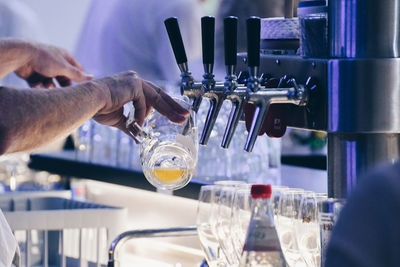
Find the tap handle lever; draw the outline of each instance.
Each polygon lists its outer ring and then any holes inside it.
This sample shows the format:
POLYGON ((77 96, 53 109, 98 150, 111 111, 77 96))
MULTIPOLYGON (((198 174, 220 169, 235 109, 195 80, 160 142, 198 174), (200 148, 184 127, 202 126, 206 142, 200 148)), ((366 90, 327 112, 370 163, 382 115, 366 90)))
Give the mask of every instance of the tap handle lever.
POLYGON ((235 66, 237 63, 237 36, 238 18, 233 16, 229 16, 224 19, 224 45, 225 61, 225 65, 228 66, 235 66))
POLYGON ((261 21, 259 17, 253 17, 255 16, 248 18, 246 22, 247 30, 247 42, 248 62, 248 66, 251 67, 258 67, 260 64, 260 29, 261 21))
MULTIPOLYGON (((205 16, 201 18, 202 41, 202 46, 203 64, 206 65, 206 64, 213 65, 214 63, 214 52, 215 30, 215 18, 210 16, 205 16)), ((212 73, 212 68, 211 71, 212 73)))
POLYGON ((187 63, 187 58, 179 26, 178 21, 176 17, 170 17, 164 21, 165 26, 168 34, 175 57, 177 64, 180 65, 187 63))

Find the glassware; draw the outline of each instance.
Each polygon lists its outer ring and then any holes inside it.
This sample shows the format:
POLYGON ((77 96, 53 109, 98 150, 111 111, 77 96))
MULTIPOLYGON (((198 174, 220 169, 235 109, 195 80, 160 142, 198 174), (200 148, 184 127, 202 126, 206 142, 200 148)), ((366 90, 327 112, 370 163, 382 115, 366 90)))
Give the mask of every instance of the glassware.
POLYGON ((319 211, 318 218, 320 228, 321 252, 321 266, 325 266, 326 254, 328 245, 333 228, 337 220, 341 210, 345 204, 345 200, 343 199, 328 198, 318 203, 319 204, 318 213, 319 211))
MULTIPOLYGON (((220 145, 230 109, 225 105, 229 103, 226 101, 222 106, 210 136, 207 146, 199 146, 199 161, 203 163, 196 169, 196 173, 195 175, 197 180, 209 183, 223 179, 231 178, 230 155, 232 153, 231 149, 227 150, 222 148, 220 145)), ((202 101, 202 103, 197 114, 199 129, 203 129, 206 119, 209 107, 209 101, 202 101)))
POLYGON ((249 188, 249 185, 239 181, 220 181, 219 183, 224 185, 221 189, 220 193, 217 197, 216 202, 218 206, 218 214, 216 227, 216 234, 222 250, 225 255, 228 262, 230 266, 234 266, 239 263, 237 255, 235 250, 233 246, 232 225, 233 203, 235 193, 238 189, 245 188, 249 188))
POLYGON ((175 97, 174 100, 183 107, 190 111, 190 113, 185 122, 181 124, 173 123, 156 111, 152 111, 146 120, 143 129, 134 121, 134 109, 131 110, 127 123, 127 127, 132 133, 140 144, 140 158, 144 175, 150 183, 159 189, 166 190, 175 190, 184 187, 190 180, 194 173, 197 161, 198 143, 197 129, 195 112, 191 108, 190 103, 185 99, 175 97))
POLYGON ((116 166, 117 160, 117 149, 116 151, 117 143, 117 135, 118 129, 113 127, 106 126, 93 121, 91 125, 92 126, 91 133, 92 134, 91 139, 92 146, 91 147, 91 153, 90 158, 91 162, 99 164, 112 166, 116 166))
POLYGON ((92 140, 92 128, 93 130, 92 124, 92 120, 88 120, 88 121, 81 125, 77 131, 77 135, 75 139, 76 144, 75 151, 75 159, 83 161, 87 161, 87 162, 91 160, 92 140))
POLYGON ((274 216, 274 220, 277 221, 277 217, 279 210, 279 204, 281 197, 282 193, 287 190, 289 190, 289 188, 285 186, 272 186, 271 204, 272 211, 274 216))
POLYGON ((272 210, 270 205, 271 189, 271 185, 253 185, 251 188, 251 195, 253 200, 252 207, 251 218, 247 232, 245 244, 243 248, 243 251, 239 266, 243 267, 272 266, 277 267, 279 266, 286 267, 286 263, 283 254, 274 222, 272 210))
POLYGON ((250 220, 251 214, 251 210, 252 200, 250 192, 250 187, 246 188, 241 188, 235 191, 232 207, 231 227, 230 228, 233 248, 238 261, 239 261, 241 256, 245 241, 246 235, 250 220))
POLYGON ((277 229, 281 245, 285 258, 287 262, 288 266, 292 267, 297 266, 295 265, 303 262, 297 242, 296 235, 295 226, 297 222, 299 210, 302 198, 305 193, 305 191, 301 189, 290 189, 282 192, 279 204, 277 219, 277 229))
POLYGON ((136 152, 133 148, 133 139, 131 138, 123 132, 122 131, 118 131, 117 136, 117 149, 116 147, 117 153, 117 166, 120 167, 125 168, 129 168, 131 167, 131 163, 133 160, 133 153, 136 152))
POLYGON ((308 193, 303 196, 300 206, 299 215, 298 214, 299 220, 296 221, 295 229, 296 231, 297 241, 300 251, 301 255, 306 263, 310 267, 319 267, 321 262, 320 256, 321 254, 320 231, 319 223, 318 218, 318 209, 319 203, 327 198, 327 195, 325 194, 308 193))
POLYGON ((219 181, 215 181, 214 183, 215 185, 228 186, 239 186, 246 185, 246 183, 242 181, 225 180, 221 180, 219 181))
POLYGON ((226 266, 226 259, 224 254, 223 254, 215 232, 215 228, 217 216, 217 207, 216 200, 221 190, 222 186, 214 185, 201 186, 199 197, 197 213, 196 222, 198 234, 201 246, 205 254, 207 263, 211 267, 221 267, 226 266))

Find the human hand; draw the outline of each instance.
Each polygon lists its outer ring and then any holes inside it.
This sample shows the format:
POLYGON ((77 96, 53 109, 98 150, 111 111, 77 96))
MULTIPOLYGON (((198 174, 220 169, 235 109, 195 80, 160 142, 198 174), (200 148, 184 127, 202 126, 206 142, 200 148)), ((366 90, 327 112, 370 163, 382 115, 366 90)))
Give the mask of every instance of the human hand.
POLYGON ((71 85, 71 81, 80 82, 88 81, 94 78, 93 76, 86 73, 81 65, 65 50, 55 46, 37 43, 26 43, 23 53, 28 53, 28 58, 27 62, 17 69, 15 72, 18 76, 26 80, 31 87, 55 88, 53 77, 58 82, 60 86, 67 86, 71 85))
POLYGON ((189 113, 158 87, 150 82, 142 79, 134 71, 129 71, 101 79, 92 81, 97 87, 102 89, 106 94, 104 105, 93 118, 98 122, 105 125, 116 127, 130 135, 126 128, 126 122, 127 118, 123 115, 123 105, 132 100, 135 110, 134 119, 139 125, 143 125, 145 118, 149 113, 153 107, 159 112, 173 122, 180 123, 184 122, 189 113))

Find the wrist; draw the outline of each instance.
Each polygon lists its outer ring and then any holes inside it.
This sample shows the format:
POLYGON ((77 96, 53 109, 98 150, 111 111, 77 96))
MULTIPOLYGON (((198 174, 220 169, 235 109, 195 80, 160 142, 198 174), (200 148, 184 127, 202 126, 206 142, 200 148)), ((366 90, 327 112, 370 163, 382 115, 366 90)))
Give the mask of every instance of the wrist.
POLYGON ((86 83, 95 96, 96 101, 98 104, 98 108, 97 112, 103 109, 106 105, 111 97, 110 91, 107 85, 99 81, 102 81, 100 80, 93 80, 86 83))

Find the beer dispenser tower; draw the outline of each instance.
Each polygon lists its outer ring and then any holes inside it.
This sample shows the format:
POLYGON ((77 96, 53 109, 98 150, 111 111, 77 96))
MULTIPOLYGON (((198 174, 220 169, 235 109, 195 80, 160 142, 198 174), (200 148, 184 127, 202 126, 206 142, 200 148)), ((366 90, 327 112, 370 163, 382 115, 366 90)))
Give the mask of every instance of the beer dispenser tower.
POLYGON ((189 70, 177 18, 168 18, 165 23, 175 56, 181 72, 181 92, 193 100, 193 108, 197 110, 203 98, 210 100, 210 107, 200 141, 205 146, 224 100, 232 101, 232 109, 222 142, 223 148, 228 148, 237 124, 243 112, 243 108, 246 103, 252 103, 256 108, 244 149, 251 153, 259 131, 271 106, 279 105, 285 117, 285 126, 304 129, 324 131, 328 133, 328 196, 338 198, 345 198, 354 189, 361 174, 371 168, 383 163, 394 162, 399 159, 400 137, 400 43, 400 6, 396 0, 379 1, 373 0, 330 0, 328 5, 329 35, 329 58, 305 58, 298 56, 274 55, 260 54, 260 19, 255 17, 247 19, 248 54, 236 54, 237 18, 229 17, 224 19, 225 57, 226 73, 225 82, 216 82, 213 75, 214 53, 214 30, 215 20, 211 17, 202 17, 202 34, 204 73, 202 82, 195 81, 189 70), (240 82, 244 79, 237 78, 236 73, 241 71, 248 71, 249 76, 245 83, 240 82), (268 76, 280 79, 279 86, 270 86, 268 76))

